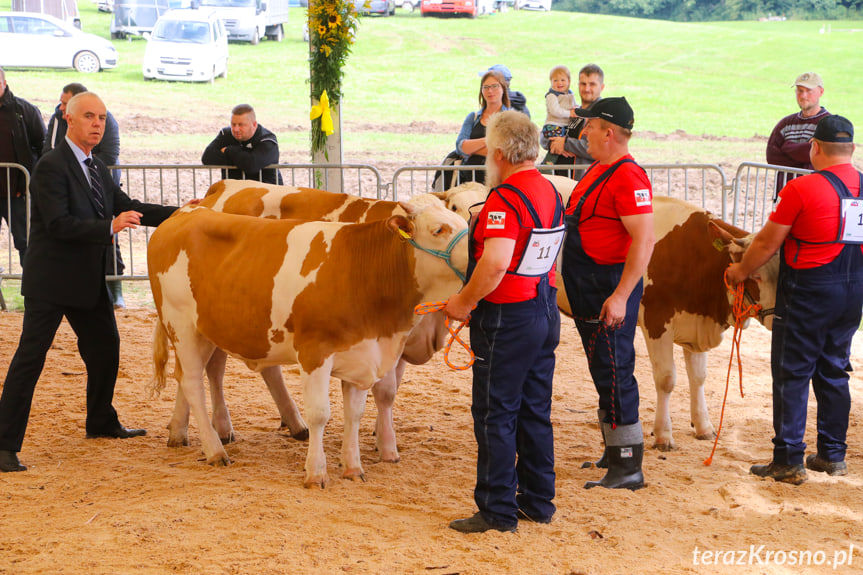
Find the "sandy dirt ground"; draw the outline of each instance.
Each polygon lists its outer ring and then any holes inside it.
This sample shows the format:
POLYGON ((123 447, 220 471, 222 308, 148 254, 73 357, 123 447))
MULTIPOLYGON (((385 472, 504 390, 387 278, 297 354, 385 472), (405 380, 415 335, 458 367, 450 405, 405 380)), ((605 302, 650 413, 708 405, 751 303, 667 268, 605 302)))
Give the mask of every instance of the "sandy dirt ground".
MULTIPOLYGON (((440 353, 428 365, 409 368, 395 404, 400 463, 381 463, 373 447, 374 403, 369 399, 359 438, 366 482, 341 480, 338 465, 342 426, 341 396, 337 381, 331 382, 332 417, 324 438, 331 482, 326 490, 302 488, 305 445, 279 430, 279 416, 260 378, 235 360, 229 360, 226 391, 238 440, 227 448, 234 464, 224 469, 204 464, 195 425, 188 448, 166 448, 167 430, 177 385, 172 382, 159 399, 148 399, 145 389, 151 373, 149 350, 155 311, 140 308, 118 312, 122 354, 115 404, 125 425, 147 427, 147 437, 127 440, 84 439, 85 374, 70 327, 63 323, 39 384, 21 460, 30 467, 26 473, 0 474, 0 573, 131 573, 274 574, 278 573, 573 574, 659 573, 863 573, 863 454, 863 412, 858 401, 852 406, 847 476, 840 479, 810 472, 809 482, 797 487, 756 478, 746 472, 752 463, 768 461, 771 453, 769 333, 757 324, 743 333, 744 399, 732 385, 719 444, 712 466, 703 465, 713 442, 696 440, 690 429, 685 374, 671 403, 678 450, 666 453, 648 449, 643 463, 648 487, 639 491, 583 490, 583 482, 601 477, 598 469, 581 469, 581 464, 601 454, 600 435, 595 420, 596 396, 574 328, 565 320, 558 355, 552 417, 555 429, 558 512, 550 526, 521 522, 518 532, 463 535, 447 528, 448 521, 474 513, 475 444, 470 418, 470 373, 448 370, 440 353), (746 565, 710 565, 718 559, 702 552, 721 552, 720 563, 745 560, 746 565), (798 565, 810 552, 812 566, 798 565)), ((714 425, 718 424, 730 349, 729 338, 711 355, 707 397, 714 425)), ((642 392, 641 410, 648 446, 656 398, 640 333, 637 374, 642 392)), ((20 331, 21 313, 1 313, 0 322, 0 377, 4 376, 20 331)), ((302 409, 302 397, 295 369, 285 367, 288 384, 302 409)), ((852 376, 852 394, 859 399, 863 388, 860 374, 852 376)), ((814 447, 814 400, 806 440, 814 447)), ((852 357, 862 357, 858 340, 852 357)))

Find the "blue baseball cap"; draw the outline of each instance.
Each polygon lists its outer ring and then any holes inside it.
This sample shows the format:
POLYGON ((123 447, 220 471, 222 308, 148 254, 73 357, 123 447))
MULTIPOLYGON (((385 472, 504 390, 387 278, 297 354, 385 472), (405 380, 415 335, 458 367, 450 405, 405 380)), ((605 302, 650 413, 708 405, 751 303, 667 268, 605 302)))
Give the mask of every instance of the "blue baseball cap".
POLYGON ((482 76, 489 71, 494 71, 499 73, 503 75, 504 79, 508 82, 510 82, 512 78, 512 74, 509 69, 504 65, 500 64, 496 64, 483 71, 478 72, 478 76, 482 76))

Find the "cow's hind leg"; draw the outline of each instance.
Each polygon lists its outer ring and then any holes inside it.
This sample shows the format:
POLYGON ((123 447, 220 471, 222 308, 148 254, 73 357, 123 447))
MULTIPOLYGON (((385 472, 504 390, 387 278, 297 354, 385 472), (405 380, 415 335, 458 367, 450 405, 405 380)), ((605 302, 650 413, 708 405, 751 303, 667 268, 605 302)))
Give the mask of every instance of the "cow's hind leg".
POLYGON ((309 425, 309 442, 305 470, 304 487, 316 486, 324 489, 329 481, 327 471, 326 458, 323 447, 323 438, 324 430, 330 416, 329 389, 329 382, 333 361, 331 356, 325 361, 323 365, 311 373, 300 372, 303 384, 305 410, 309 425))
POLYGON ((654 449, 666 451, 674 450, 675 446, 672 435, 672 425, 670 415, 670 397, 676 383, 676 372, 673 357, 673 343, 670 329, 666 331, 660 339, 650 339, 645 332, 645 341, 652 367, 654 381, 657 395, 654 425, 654 449))
POLYGON ((382 461, 395 463, 400 460, 394 428, 393 407, 397 390, 405 369, 405 361, 401 358, 396 366, 386 374, 380 381, 376 382, 372 389, 377 409, 377 416, 375 430, 376 446, 382 461))
POLYGON ((361 389, 349 382, 342 380, 342 386, 344 409, 344 428, 341 455, 341 464, 343 468, 342 477, 355 480, 365 480, 361 462, 359 444, 359 426, 364 411, 368 393, 368 389, 361 389))
POLYGON ((302 417, 296 404, 290 395, 286 387, 280 366, 276 365, 261 369, 261 374, 278 409, 281 417, 281 428, 287 428, 294 439, 305 440, 309 438, 309 429, 302 417))
POLYGON ((183 393, 198 426, 202 444, 207 463, 214 465, 229 465, 230 460, 222 444, 218 434, 212 425, 207 414, 203 376, 206 363, 212 355, 215 347, 196 333, 177 338, 186 343, 175 348, 177 359, 182 369, 182 376, 180 382, 180 389, 183 393))
POLYGON ((223 386, 227 355, 223 350, 216 348, 206 364, 206 371, 209 384, 213 414, 212 419, 213 426, 220 438, 221 444, 227 444, 236 441, 229 412, 225 399, 223 386))
POLYGON ((174 447, 189 446, 188 428, 189 424, 189 404, 178 382, 178 387, 176 395, 174 411, 171 419, 167 427, 168 431, 168 436, 167 447, 174 447))
POLYGON ((691 424, 695 429, 696 438, 700 440, 713 440, 716 435, 710 419, 704 394, 704 386, 707 374, 707 352, 691 352, 684 349, 684 354, 690 390, 691 424))

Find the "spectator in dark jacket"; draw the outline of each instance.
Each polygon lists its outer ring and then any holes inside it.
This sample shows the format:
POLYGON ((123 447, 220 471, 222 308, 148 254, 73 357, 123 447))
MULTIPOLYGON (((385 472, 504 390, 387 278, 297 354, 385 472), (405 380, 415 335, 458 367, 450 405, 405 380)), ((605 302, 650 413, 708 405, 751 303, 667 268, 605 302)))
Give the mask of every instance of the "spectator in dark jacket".
POLYGON ((222 178, 246 179, 281 185, 283 183, 281 175, 277 169, 263 169, 267 166, 279 163, 279 150, 276 135, 257 123, 254 109, 249 104, 241 104, 233 107, 230 127, 223 128, 216 137, 207 147, 202 156, 202 163, 206 165, 236 166, 237 169, 222 170, 222 178))
MULTIPOLYGON (((15 163, 22 165, 32 174, 36 163, 41 155, 42 145, 45 135, 45 126, 38 108, 24 99, 14 96, 7 84, 4 70, 0 67, 0 162, 15 163)), ((23 264, 27 243, 26 196, 26 180, 18 169, 0 169, 0 217, 5 220, 11 231, 15 248, 19 251, 19 261, 23 264)))

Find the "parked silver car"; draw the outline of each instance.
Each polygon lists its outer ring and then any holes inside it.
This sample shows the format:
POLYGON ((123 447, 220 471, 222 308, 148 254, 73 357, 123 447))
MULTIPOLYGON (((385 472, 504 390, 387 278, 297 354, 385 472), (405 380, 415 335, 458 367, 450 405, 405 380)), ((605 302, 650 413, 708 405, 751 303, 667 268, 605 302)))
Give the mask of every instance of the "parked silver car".
POLYGON ((7 67, 38 68, 74 68, 78 71, 88 73, 116 67, 118 62, 118 55, 116 49, 107 39, 91 34, 83 32, 71 24, 48 15, 25 12, 0 12, 0 66, 7 67))

